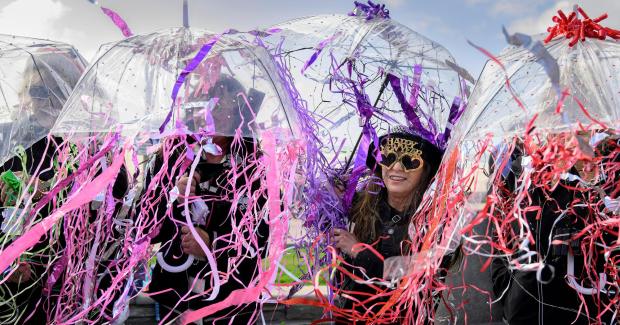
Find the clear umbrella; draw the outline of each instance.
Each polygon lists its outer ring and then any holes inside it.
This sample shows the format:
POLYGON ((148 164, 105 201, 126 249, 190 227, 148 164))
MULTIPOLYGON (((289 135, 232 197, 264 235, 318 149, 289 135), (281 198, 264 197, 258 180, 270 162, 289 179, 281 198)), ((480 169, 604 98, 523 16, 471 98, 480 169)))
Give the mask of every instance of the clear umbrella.
MULTIPOLYGON (((355 83, 376 110, 371 122, 376 131, 382 133, 399 124, 409 126, 405 112, 389 81, 388 74, 398 78, 395 83, 400 85, 403 94, 421 120, 421 128, 435 129, 438 134, 445 130, 449 113, 455 97, 462 96, 460 79, 457 71, 465 71, 458 68, 452 55, 442 46, 395 21, 384 17, 364 17, 357 15, 321 15, 298 19, 276 25, 273 29, 278 31, 267 39, 283 55, 295 81, 295 85, 319 124, 321 138, 327 143, 344 143, 341 157, 349 157, 355 150, 364 123, 360 118, 355 97, 347 96, 355 83), (349 79, 354 83, 347 83, 345 79, 349 79)), ((324 150, 329 155, 335 155, 338 148, 327 146, 324 150)))
MULTIPOLYGON (((135 246, 166 222, 166 229, 180 236, 181 224, 187 225, 203 251, 211 272, 205 278, 212 283, 210 292, 205 293, 205 302, 213 300, 233 276, 224 276, 222 272, 236 272, 219 266, 220 248, 211 250, 191 224, 212 227, 230 222, 234 230, 218 230, 211 242, 226 240, 226 250, 251 250, 253 254, 240 254, 228 261, 231 266, 251 258, 257 259, 256 265, 261 266, 257 237, 266 241, 269 234, 258 233, 258 226, 268 212, 276 230, 270 238, 270 259, 281 251, 277 247, 284 242, 286 226, 285 214, 278 214, 279 204, 267 206, 264 202, 253 198, 266 196, 270 203, 294 196, 288 182, 280 178, 274 179, 267 171, 289 175, 295 153, 296 141, 299 137, 293 102, 270 53, 262 47, 231 36, 233 32, 218 34, 203 30, 181 27, 132 37, 102 47, 98 58, 87 70, 64 107, 52 132, 63 135, 77 146, 81 161, 93 161, 106 148, 113 164, 126 159, 118 145, 131 142, 156 151, 149 153, 153 167, 160 158, 162 167, 143 172, 151 177, 134 204, 137 209, 129 209, 128 218, 121 221, 124 227, 119 239, 112 240, 102 232, 93 234, 75 231, 70 237, 73 242, 93 243, 93 250, 88 257, 68 253, 70 259, 86 259, 93 264, 110 257, 105 245, 124 245, 133 251, 142 249, 141 263, 149 259, 147 246, 135 246), (203 159, 209 155, 225 155, 220 164, 225 170, 217 182, 204 180, 199 185, 204 191, 201 199, 183 201, 181 213, 172 215, 172 208, 179 196, 190 196, 189 187, 182 193, 177 186, 177 180, 185 174, 191 179, 202 170, 204 175, 220 172, 203 159), (228 142, 228 152, 220 152, 210 144, 216 144, 228 142), (162 140, 158 146, 147 146, 153 138, 162 140), (160 209, 159 203, 168 202, 168 210, 160 209), (182 164, 189 155, 192 165, 182 164), (211 201, 225 207, 212 208, 211 201)), ((114 299, 114 317, 120 315, 134 291, 123 292, 123 299, 116 299, 108 292, 100 294, 92 289, 97 276, 95 267, 90 274, 69 279, 74 283, 85 283, 75 286, 68 285, 62 297, 64 306, 80 299, 83 308, 76 313, 67 307, 66 315, 80 320, 89 310, 99 308, 114 299), (72 289, 84 287, 81 297, 72 289)), ((181 252, 181 241, 166 239, 157 255, 157 264, 170 273, 185 272, 194 262, 194 256, 181 252)), ((104 206, 115 200, 108 192, 100 191, 97 217, 88 219, 90 224, 103 227, 107 222, 104 206)), ((91 168, 89 176, 97 175, 99 168, 108 171, 109 167, 83 164, 79 168, 91 168)), ((85 217, 79 210, 63 217, 74 222, 85 217)), ((119 253, 115 260, 137 262, 139 258, 119 253)), ((135 164, 126 164, 128 170, 139 168, 138 155, 134 150, 132 158, 135 164)), ((138 182, 127 185, 137 192, 138 182)), ((88 178, 79 182, 86 186, 92 182, 88 178)), ((133 199, 126 195, 130 206, 133 199)))
POLYGON ((64 104, 85 68, 86 63, 77 50, 68 44, 46 40, 6 35, 0 35, 0 163, 14 155, 13 151, 18 145, 26 148, 48 135, 64 104))
POLYGON ((169 132, 201 132, 234 135, 237 129, 245 136, 252 137, 258 129, 267 129, 281 126, 290 131, 294 128, 293 116, 287 112, 291 106, 281 86, 272 79, 274 67, 268 52, 263 48, 233 39, 226 35, 219 35, 203 30, 184 28, 175 28, 145 35, 135 36, 105 47, 103 52, 90 67, 68 101, 54 128, 54 133, 76 133, 107 132, 120 127, 125 134, 147 133, 151 135, 158 135, 163 124, 169 132), (199 61, 195 69, 187 74, 184 81, 176 83, 179 76, 205 44, 215 42, 205 58, 199 61), (174 104, 172 99, 173 89, 177 94, 174 104))
MULTIPOLYGON (((307 155, 304 196, 309 202, 303 206, 299 215, 308 235, 298 239, 299 244, 322 250, 323 246, 315 244, 315 239, 328 233, 330 229, 344 226, 343 216, 358 186, 358 180, 364 182, 372 180, 366 164, 369 146, 378 136, 404 127, 443 149, 451 129, 463 110, 466 96, 462 78, 471 79, 465 71, 456 64, 454 58, 444 47, 391 19, 385 9, 370 2, 368 6, 356 2, 356 11, 350 15, 322 15, 296 19, 273 26, 264 40, 289 71, 301 98, 307 103, 308 112, 304 120, 309 127, 315 131, 315 140, 309 147, 307 155), (344 193, 337 194, 329 183, 345 187, 335 186, 344 193)), ((327 264, 332 265, 328 257, 320 261, 320 251, 304 276, 316 278, 315 273, 327 264)))
MULTIPOLYGON (((488 134, 501 138, 519 134, 529 123, 535 115, 537 117, 531 126, 542 132, 555 131, 559 132, 568 130, 580 123, 585 124, 598 123, 616 127, 620 125, 620 47, 619 41, 590 39, 571 46, 569 42, 561 38, 556 38, 543 47, 555 61, 548 63, 541 61, 531 49, 523 46, 508 46, 497 58, 502 66, 495 61, 489 61, 484 68, 469 101, 469 109, 464 113, 455 136, 462 140, 473 140, 488 134), (552 69, 557 77, 557 82, 548 76, 548 66, 557 63, 557 68, 552 69)), ((542 41, 543 36, 536 36, 530 41, 534 43, 542 41)))
MULTIPOLYGON (((615 231, 604 224, 614 217, 617 200, 617 171, 620 88, 620 32, 605 28, 598 24, 606 15, 592 20, 579 8, 567 17, 560 11, 548 37, 505 33, 509 46, 486 64, 470 97, 468 107, 456 127, 445 156, 439 180, 442 186, 433 196, 424 198, 428 207, 421 212, 426 213, 445 244, 462 242, 467 253, 504 259, 510 272, 532 272, 538 285, 552 281, 565 282, 581 300, 600 299, 600 306, 605 305, 606 294, 617 289, 609 289, 611 281, 605 280, 618 275, 607 256, 614 251, 605 244, 615 231), (569 248, 559 240, 563 235, 573 245, 569 248), (600 253, 582 249, 601 245, 600 253), (585 261, 580 271, 575 268, 577 259, 585 261), (473 229, 484 222, 493 225, 483 229, 473 229), (562 203, 562 193, 571 199, 562 203), (544 275, 551 269, 556 275, 544 275), (557 253, 566 247, 567 253, 557 253), (605 39, 606 35, 617 40, 605 39)), ((544 297, 541 290, 537 299, 547 306, 551 306, 556 293, 544 297)), ((561 306, 577 315, 579 306, 561 306)), ((604 314, 604 306, 589 315, 604 314)), ((522 275, 514 273, 516 279, 522 275)))

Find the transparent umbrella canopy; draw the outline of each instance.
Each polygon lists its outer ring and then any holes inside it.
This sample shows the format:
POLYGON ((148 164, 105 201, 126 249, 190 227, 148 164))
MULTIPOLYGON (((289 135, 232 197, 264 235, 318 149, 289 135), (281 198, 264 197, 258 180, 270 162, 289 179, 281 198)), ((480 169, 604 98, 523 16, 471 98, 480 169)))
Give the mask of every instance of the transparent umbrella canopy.
POLYGON ((68 44, 46 40, 6 35, 0 35, 0 161, 3 162, 14 155, 14 149, 20 146, 26 148, 48 135, 62 108, 85 68, 86 62, 74 47, 68 44))
POLYGON ((92 64, 68 101, 54 128, 55 133, 85 134, 120 130, 125 134, 147 133, 152 136, 160 133, 160 127, 166 123, 164 133, 179 130, 183 132, 205 132, 210 134, 233 135, 239 130, 243 136, 252 137, 260 129, 282 128, 291 132, 295 124, 293 115, 288 112, 291 106, 280 82, 275 77, 273 62, 268 52, 262 48, 226 35, 218 35, 208 31, 182 27, 128 38, 112 45, 104 46, 98 59, 92 64), (188 73, 183 84, 176 80, 205 44, 215 41, 205 57, 194 70, 188 73), (178 95, 173 105, 172 94, 177 84, 178 95), (170 122, 165 121, 172 109, 170 122))
MULTIPOLYGON (((455 131, 455 137, 462 141, 475 140, 490 134, 495 138, 506 138, 521 133, 530 122, 536 116, 532 125, 537 132, 560 132, 569 130, 579 123, 586 125, 598 123, 617 128, 620 124, 620 45, 619 41, 592 39, 571 46, 566 39, 558 38, 545 45, 545 49, 557 63, 560 84, 555 86, 546 71, 546 64, 542 62, 528 49, 518 46, 509 46, 497 57, 503 68, 497 62, 489 61, 484 68, 469 100, 469 105, 455 131), (508 78, 512 93, 505 81, 508 78)), ((543 36, 535 36, 533 41, 541 40, 543 36)))
POLYGON ((342 15, 322 15, 298 19, 276 25, 272 29, 278 31, 266 39, 284 57, 293 77, 297 88, 320 125, 320 135, 323 140, 332 136, 331 142, 344 142, 342 153, 353 153, 362 129, 355 101, 342 95, 353 88, 343 80, 348 79, 361 83, 370 103, 376 107, 376 113, 372 120, 373 126, 379 134, 398 124, 407 126, 407 120, 402 107, 388 83, 387 74, 400 78, 403 94, 422 118, 423 128, 433 128, 429 123, 437 123, 436 129, 444 130, 454 98, 461 95, 461 84, 454 58, 444 47, 393 20, 385 18, 367 19, 363 17, 342 15))

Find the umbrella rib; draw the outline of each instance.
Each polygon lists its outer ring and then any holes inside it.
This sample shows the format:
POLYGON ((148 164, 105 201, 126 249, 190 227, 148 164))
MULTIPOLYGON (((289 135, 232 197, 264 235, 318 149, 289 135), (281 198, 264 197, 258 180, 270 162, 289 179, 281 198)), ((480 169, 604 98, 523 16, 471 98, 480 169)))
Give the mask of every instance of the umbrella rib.
MULTIPOLYGON (((501 84, 500 85, 490 98, 490 99, 485 105, 484 109, 480 110, 475 119, 470 125, 469 130, 463 136, 463 137, 468 136, 471 130, 471 126, 475 125, 478 121, 483 112, 488 108, 490 100, 491 100, 503 89, 507 86, 505 82, 501 84)), ((506 79, 510 80, 514 75, 522 69, 525 65, 521 65, 521 66, 517 68, 514 72, 509 75, 506 72, 506 79)), ((489 60, 487 64, 491 62, 489 60)))
MULTIPOLYGON (((282 97, 280 93, 276 88, 275 91, 282 106, 284 114, 285 117, 290 130, 293 131, 293 127, 292 126, 286 109, 283 104, 282 97)), ((246 46, 247 49, 252 53, 259 63, 264 70, 264 71, 268 71, 267 67, 263 64, 262 60, 261 60, 255 55, 251 49, 246 46)), ((274 85, 276 84, 272 77, 268 72, 267 75, 273 86, 274 85)))

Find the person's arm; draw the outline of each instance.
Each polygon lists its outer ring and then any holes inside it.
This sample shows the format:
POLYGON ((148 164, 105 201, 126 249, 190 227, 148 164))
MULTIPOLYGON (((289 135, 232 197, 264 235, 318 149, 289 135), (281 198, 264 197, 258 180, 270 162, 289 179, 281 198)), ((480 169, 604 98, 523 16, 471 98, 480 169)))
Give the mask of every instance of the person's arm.
POLYGON ((362 243, 350 232, 343 229, 333 229, 334 246, 344 254, 350 258, 348 259, 353 266, 362 269, 365 274, 370 278, 382 278, 383 274, 383 260, 379 256, 377 251, 371 248, 371 245, 366 245, 362 243))
POLYGON ((360 251, 353 257, 351 261, 353 266, 361 268, 368 278, 383 278, 384 260, 378 256, 376 252, 366 247, 362 247, 360 251))

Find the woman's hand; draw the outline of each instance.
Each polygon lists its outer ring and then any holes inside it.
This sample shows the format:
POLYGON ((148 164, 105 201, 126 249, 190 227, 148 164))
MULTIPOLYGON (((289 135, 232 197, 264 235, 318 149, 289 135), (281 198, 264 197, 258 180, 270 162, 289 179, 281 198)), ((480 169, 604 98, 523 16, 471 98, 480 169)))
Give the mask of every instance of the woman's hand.
MULTIPOLYGON (((199 258, 207 257, 199 244, 190 231, 189 227, 184 226, 181 228, 182 236, 182 248, 184 253, 193 255, 199 258)), ((206 231, 197 227, 196 230, 200 236, 207 246, 211 246, 210 238, 206 231)))
POLYGON ((20 263, 18 267, 10 276, 7 280, 8 282, 13 283, 21 283, 30 281, 32 278, 32 271, 30 265, 26 263, 20 263))
POLYGON ((360 250, 354 250, 353 247, 359 243, 358 239, 351 233, 343 229, 333 229, 334 246, 339 249, 344 253, 354 258, 356 257, 360 250))

